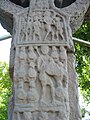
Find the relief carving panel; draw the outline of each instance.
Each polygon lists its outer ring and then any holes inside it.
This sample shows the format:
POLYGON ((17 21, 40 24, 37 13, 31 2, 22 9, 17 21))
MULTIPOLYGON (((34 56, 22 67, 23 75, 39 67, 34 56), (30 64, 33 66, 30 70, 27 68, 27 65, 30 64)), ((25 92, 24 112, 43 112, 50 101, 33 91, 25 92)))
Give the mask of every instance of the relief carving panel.
POLYGON ((69 45, 68 34, 68 29, 65 22, 65 18, 59 14, 58 15, 55 11, 51 10, 42 10, 38 11, 34 11, 29 13, 30 14, 27 18, 27 14, 25 13, 23 13, 19 15, 20 19, 19 18, 18 26, 20 26, 19 29, 19 31, 17 31, 17 44, 28 44, 26 43, 30 44, 32 43, 33 44, 50 44, 48 43, 53 44, 63 44, 67 46, 69 45))
POLYGON ((70 50, 70 36, 71 38, 70 30, 67 24, 68 20, 65 15, 59 13, 50 7, 49 2, 48 0, 44 1, 45 0, 31 0, 31 3, 29 9, 25 11, 22 11, 15 16, 16 20, 16 24, 17 26, 15 30, 14 28, 15 33, 13 37, 16 51, 15 52, 15 60, 14 75, 15 105, 13 113, 13 120, 65 120, 69 120, 69 105, 68 86, 68 82, 67 61, 67 53, 68 47, 70 50))
MULTIPOLYGON (((18 52, 15 57, 16 65, 14 65, 18 67, 18 73, 15 69, 14 74, 15 72, 14 76, 15 80, 14 79, 15 95, 15 102, 14 115, 17 114, 17 116, 20 120, 22 119, 20 116, 21 112, 23 112, 23 116, 25 117, 32 113, 29 112, 33 112, 38 111, 40 115, 40 116, 38 119, 36 116, 36 119, 41 120, 45 119, 45 120, 49 119, 47 114, 49 113, 47 112, 55 112, 56 115, 54 116, 55 118, 55 119, 59 119, 60 115, 63 120, 62 116, 63 114, 66 115, 67 116, 67 113, 69 114, 69 110, 68 103, 69 105, 68 94, 68 85, 67 66, 67 57, 66 48, 61 46, 55 46, 43 45, 37 46, 33 45, 33 46, 28 45, 26 46, 18 46, 16 50, 16 54, 18 52), (27 111, 28 111, 28 113, 24 113, 27 111), (59 114, 59 112, 62 113, 62 114, 59 114), (62 52, 64 53, 62 56, 62 52), (57 116, 58 114, 58 117, 56 117, 55 116, 57 116)), ((67 120, 67 117, 66 117, 66 120, 67 120)), ((28 117, 26 118, 29 119, 28 117)))

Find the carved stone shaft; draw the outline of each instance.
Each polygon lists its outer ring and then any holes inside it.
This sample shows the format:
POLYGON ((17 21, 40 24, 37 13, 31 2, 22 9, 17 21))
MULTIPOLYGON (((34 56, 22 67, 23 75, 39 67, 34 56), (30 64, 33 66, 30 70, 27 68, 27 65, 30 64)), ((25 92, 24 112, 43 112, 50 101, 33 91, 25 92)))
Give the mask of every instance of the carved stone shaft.
MULTIPOLYGON (((74 95, 78 93, 77 90, 77 82, 74 64, 74 60, 73 53, 74 48, 72 38, 72 33, 70 27, 70 16, 68 15, 60 9, 58 9, 55 5, 55 4, 54 0, 30 0, 30 4, 28 8, 23 9, 22 7, 19 7, 7 0, 3 0, 9 3, 14 6, 14 8, 13 12, 11 12, 9 7, 8 12, 8 13, 13 14, 14 27, 13 28, 13 37, 11 51, 11 55, 10 68, 13 85, 12 89, 13 93, 9 103, 9 120, 81 120, 80 116, 78 104, 78 95, 74 95), (75 103, 75 109, 73 106, 75 103), (73 89, 73 91, 70 90, 73 89)), ((7 8, 4 8, 3 7, 4 3, 2 0, 2 3, 0 7, 0 11, 2 9, 6 10, 7 8)), ((7 7, 10 5, 8 4, 7 3, 7 7)))

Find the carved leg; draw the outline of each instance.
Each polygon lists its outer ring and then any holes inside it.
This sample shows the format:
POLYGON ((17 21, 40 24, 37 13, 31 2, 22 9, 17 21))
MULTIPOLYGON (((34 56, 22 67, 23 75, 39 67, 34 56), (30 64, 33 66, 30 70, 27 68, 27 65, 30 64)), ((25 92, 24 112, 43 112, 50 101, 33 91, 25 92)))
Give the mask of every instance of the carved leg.
POLYGON ((54 82, 50 81, 51 90, 52 100, 53 105, 55 102, 55 90, 53 84, 53 83, 54 82))
POLYGON ((42 35, 38 34, 39 41, 41 41, 41 37, 40 36, 42 35))
POLYGON ((40 101, 42 105, 44 103, 45 105, 45 100, 44 102, 46 90, 46 85, 43 85, 42 88, 41 100, 40 101))
POLYGON ((52 32, 52 41, 55 41, 54 36, 54 32, 52 32))
POLYGON ((56 39, 58 42, 59 38, 58 31, 56 31, 56 35, 57 39, 56 39))
POLYGON ((18 111, 17 114, 17 120, 20 120, 20 115, 18 111))
POLYGON ((45 37, 45 42, 50 32, 48 31, 45 37))

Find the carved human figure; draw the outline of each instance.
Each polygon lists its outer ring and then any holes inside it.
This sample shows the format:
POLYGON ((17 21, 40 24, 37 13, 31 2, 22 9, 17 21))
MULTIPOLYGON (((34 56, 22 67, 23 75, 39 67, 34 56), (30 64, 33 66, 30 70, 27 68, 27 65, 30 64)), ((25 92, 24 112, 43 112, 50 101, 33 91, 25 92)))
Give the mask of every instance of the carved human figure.
POLYGON ((22 27, 20 33, 20 41, 23 42, 26 40, 26 36, 25 29, 26 28, 22 27))
POLYGON ((63 64, 64 68, 67 69, 67 56, 66 49, 62 46, 60 46, 60 60, 63 64))
POLYGON ((46 112, 40 112, 38 119, 39 120, 49 120, 48 113, 46 112))
POLYGON ((43 0, 37 0, 36 5, 37 8, 39 9, 43 9, 43 0))
POLYGON ((49 50, 48 46, 41 46, 41 49, 42 55, 39 56, 38 63, 38 71, 40 72, 39 75, 39 79, 41 83, 42 87, 42 93, 40 102, 43 103, 45 103, 44 99, 45 100, 46 86, 49 85, 51 89, 51 91, 52 103, 55 103, 55 94, 54 85, 51 78, 50 77, 46 72, 46 68, 49 67, 48 65, 50 58, 50 56, 48 54, 49 50))
POLYGON ((19 66, 18 77, 24 79, 26 74, 25 69, 26 59, 27 57, 25 51, 25 47, 21 47, 20 49, 19 60, 19 66))
POLYGON ((52 23, 53 25, 53 20, 50 15, 51 15, 50 11, 46 11, 44 15, 44 20, 46 32, 45 40, 47 40, 48 35, 51 33, 52 37, 51 39, 54 40, 54 32, 51 27, 52 23))
POLYGON ((33 117, 31 112, 24 112, 23 115, 25 120, 33 120, 33 117))
MULTIPOLYGON (((17 111, 17 120, 21 120, 20 115, 19 111, 18 113, 17 111)), ((14 120, 14 118, 12 119, 14 120)))
POLYGON ((43 0, 44 9, 49 9, 49 4, 48 0, 43 0))
POLYGON ((60 111, 59 112, 59 113, 55 120, 67 120, 67 117, 64 110, 60 111), (64 111, 64 112, 63 113, 63 111, 64 111))
POLYGON ((49 62, 50 65, 48 66, 52 66, 47 69, 47 73, 50 75, 53 75, 54 79, 55 78, 57 85, 55 93, 57 97, 58 97, 60 102, 64 102, 64 100, 67 96, 65 98, 65 91, 64 93, 65 89, 64 87, 66 87, 67 81, 67 74, 66 70, 63 65, 61 61, 60 63, 59 54, 56 47, 54 46, 52 47, 52 51, 51 55, 53 59, 52 58, 50 64, 49 62), (51 74, 50 72, 49 68, 50 69, 52 70, 51 74))
POLYGON ((16 99, 17 103, 23 103, 21 104, 26 103, 26 94, 24 90, 24 85, 23 80, 19 80, 17 85, 16 94, 16 99))
POLYGON ((30 63, 31 62, 35 62, 37 57, 34 51, 34 48, 31 46, 29 46, 28 51, 28 62, 30 63))
POLYGON ((28 72, 28 75, 29 79, 28 77, 29 81, 29 90, 27 94, 28 100, 29 103, 34 102, 36 102, 38 98, 38 94, 36 90, 36 86, 35 83, 37 74, 35 68, 35 63, 33 62, 31 62, 30 65, 28 72))
POLYGON ((64 70, 63 72, 64 68, 63 70, 63 64, 61 63, 59 59, 59 55, 56 47, 54 45, 52 48, 51 57, 53 58, 54 62, 52 60, 52 66, 54 66, 53 69, 55 69, 55 73, 54 71, 53 74, 57 83, 57 86, 61 86, 63 78, 63 74, 64 70))
POLYGON ((26 41, 32 41, 32 37, 33 27, 33 20, 31 16, 29 16, 28 20, 28 24, 26 28, 26 35, 27 33, 26 37, 26 41))
POLYGON ((25 47, 22 46, 20 49, 20 53, 19 56, 20 62, 22 60, 26 60, 26 58, 25 47))
POLYGON ((41 28, 41 24, 39 20, 39 18, 36 14, 34 17, 33 26, 34 29, 33 34, 33 41, 39 40, 40 41, 41 41, 41 37, 40 32, 41 28))
POLYGON ((63 31, 63 21, 62 23, 61 18, 57 17, 55 19, 56 31, 57 40, 59 41, 60 39, 61 36, 61 40, 64 40, 63 31), (59 38, 59 36, 60 36, 60 37, 59 38))

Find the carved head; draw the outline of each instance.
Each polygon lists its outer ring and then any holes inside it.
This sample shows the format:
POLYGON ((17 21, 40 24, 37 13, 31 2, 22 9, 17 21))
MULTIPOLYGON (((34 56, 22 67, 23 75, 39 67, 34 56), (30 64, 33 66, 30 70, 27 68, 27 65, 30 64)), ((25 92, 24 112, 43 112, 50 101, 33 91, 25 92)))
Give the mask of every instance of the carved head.
POLYGON ((23 82, 24 81, 20 80, 18 82, 18 88, 23 88, 23 82))
POLYGON ((33 120, 33 118, 31 112, 25 112, 23 113, 25 120, 33 120))
POLYGON ((30 67, 34 68, 35 66, 35 64, 32 60, 30 63, 30 67))
POLYGON ((62 46, 60 46, 60 52, 66 52, 66 49, 62 46))
POLYGON ((49 51, 49 49, 47 45, 43 45, 42 44, 41 49, 42 54, 47 55, 49 51))
POLYGON ((48 113, 46 112, 40 112, 39 116, 39 120, 48 120, 48 113))

